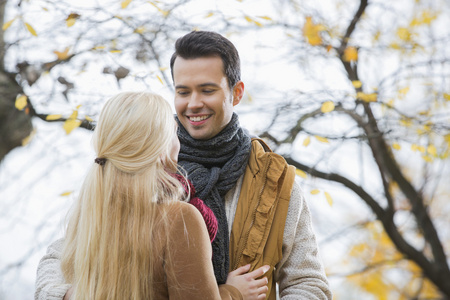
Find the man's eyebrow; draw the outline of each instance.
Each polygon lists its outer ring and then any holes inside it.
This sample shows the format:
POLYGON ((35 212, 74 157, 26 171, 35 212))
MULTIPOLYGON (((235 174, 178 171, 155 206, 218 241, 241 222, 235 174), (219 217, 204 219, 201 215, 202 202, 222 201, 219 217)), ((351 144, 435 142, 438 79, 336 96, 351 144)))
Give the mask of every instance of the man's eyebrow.
MULTIPOLYGON (((197 86, 199 87, 219 87, 219 85, 213 82, 205 82, 207 83, 203 83, 199 85, 197 86)), ((180 84, 175 86, 175 89, 189 89, 189 87, 184 85, 183 85, 180 84)))
POLYGON ((207 83, 200 84, 199 87, 206 87, 208 86, 219 87, 219 85, 215 83, 211 82, 207 82, 207 83))

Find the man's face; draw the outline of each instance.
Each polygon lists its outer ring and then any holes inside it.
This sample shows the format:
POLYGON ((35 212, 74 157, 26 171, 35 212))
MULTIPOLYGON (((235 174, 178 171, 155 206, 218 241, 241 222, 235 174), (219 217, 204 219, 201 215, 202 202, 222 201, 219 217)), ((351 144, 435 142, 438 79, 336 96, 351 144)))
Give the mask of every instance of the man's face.
POLYGON ((244 86, 240 80, 232 91, 228 84, 227 79, 223 71, 223 63, 220 57, 204 57, 192 59, 184 59, 178 56, 174 63, 173 69, 175 89, 175 98, 174 102, 177 115, 182 125, 194 139, 206 140, 216 136, 230 122, 233 111, 233 106, 238 104, 242 97, 244 86))

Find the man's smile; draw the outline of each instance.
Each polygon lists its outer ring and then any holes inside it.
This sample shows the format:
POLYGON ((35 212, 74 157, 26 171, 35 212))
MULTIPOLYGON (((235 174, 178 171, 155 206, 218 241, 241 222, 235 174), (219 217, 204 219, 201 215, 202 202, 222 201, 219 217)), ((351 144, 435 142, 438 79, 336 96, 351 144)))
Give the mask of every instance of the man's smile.
POLYGON ((205 121, 211 117, 213 115, 200 115, 198 116, 186 116, 191 124, 193 125, 197 125, 197 126, 202 124, 206 122, 205 121))

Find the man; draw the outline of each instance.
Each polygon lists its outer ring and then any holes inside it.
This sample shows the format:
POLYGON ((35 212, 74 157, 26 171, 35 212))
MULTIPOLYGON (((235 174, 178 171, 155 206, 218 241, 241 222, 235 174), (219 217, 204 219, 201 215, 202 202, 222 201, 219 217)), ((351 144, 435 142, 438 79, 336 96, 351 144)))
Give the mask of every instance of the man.
MULTIPOLYGON (((294 181, 295 173, 293 167, 288 165, 282 157, 274 153, 260 139, 253 139, 239 126, 238 117, 232 110, 242 99, 245 85, 240 79, 240 62, 238 52, 229 40, 214 32, 194 31, 177 40, 171 62, 172 75, 175 87, 175 102, 181 147, 178 162, 187 172, 200 198, 212 209, 218 220, 218 232, 212 245, 214 272, 218 283, 225 283, 229 271, 251 263, 250 272, 264 265, 271 265, 267 274, 269 291, 266 299, 276 299, 276 283, 279 283, 279 298, 284 299, 331 299, 331 294, 319 255, 308 208, 299 186, 294 181)), ((54 252, 57 246, 50 246, 48 254, 41 261, 38 270, 37 286, 49 293, 53 290, 67 291, 67 287, 57 273, 54 252)), ((36 299, 44 293, 37 292, 36 299)))
POLYGON ((218 219, 219 229, 213 245, 213 262, 216 278, 219 283, 225 282, 227 272, 250 262, 253 270, 267 263, 271 268, 266 275, 269 280, 268 299, 276 299, 275 282, 279 282, 281 299, 332 299, 318 254, 315 237, 312 231, 309 210, 298 186, 294 182, 294 168, 287 165, 282 157, 271 152, 262 141, 250 138, 239 125, 237 115, 233 113, 233 107, 241 101, 244 91, 244 84, 240 79, 240 62, 238 53, 233 44, 221 35, 211 32, 194 31, 179 39, 175 46, 176 50, 171 59, 171 67, 175 88, 175 106, 180 129, 179 136, 181 147, 179 163, 188 173, 200 198, 212 209, 218 219))

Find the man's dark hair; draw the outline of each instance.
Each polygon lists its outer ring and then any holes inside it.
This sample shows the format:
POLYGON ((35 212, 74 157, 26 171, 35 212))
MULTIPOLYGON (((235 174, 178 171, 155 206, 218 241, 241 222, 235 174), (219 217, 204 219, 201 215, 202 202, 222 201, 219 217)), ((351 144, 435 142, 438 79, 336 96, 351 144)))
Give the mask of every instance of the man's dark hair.
POLYGON ((240 79, 240 59, 237 50, 230 41, 218 33, 207 31, 193 31, 178 39, 175 44, 175 51, 170 60, 170 66, 172 74, 172 79, 174 78, 173 69, 175 60, 178 56, 187 59, 192 59, 204 57, 212 57, 217 56, 221 58, 223 63, 224 73, 227 78, 230 89, 232 89, 240 79))

